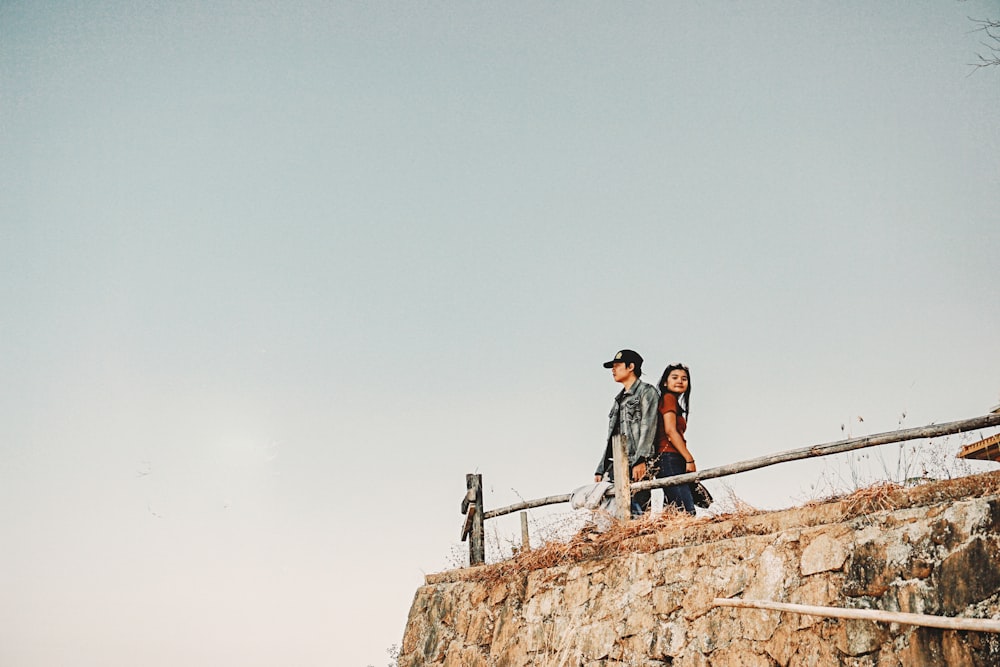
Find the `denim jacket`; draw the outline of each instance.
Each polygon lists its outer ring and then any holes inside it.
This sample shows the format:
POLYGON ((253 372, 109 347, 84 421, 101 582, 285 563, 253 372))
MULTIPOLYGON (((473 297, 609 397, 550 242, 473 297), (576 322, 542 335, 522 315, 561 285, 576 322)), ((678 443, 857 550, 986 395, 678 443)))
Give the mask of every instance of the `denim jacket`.
POLYGON ((616 398, 609 415, 609 424, 605 452, 595 472, 599 476, 611 471, 611 438, 621 418, 623 422, 621 432, 626 436, 628 459, 631 466, 653 458, 660 394, 654 386, 637 379, 628 392, 623 389, 616 398))

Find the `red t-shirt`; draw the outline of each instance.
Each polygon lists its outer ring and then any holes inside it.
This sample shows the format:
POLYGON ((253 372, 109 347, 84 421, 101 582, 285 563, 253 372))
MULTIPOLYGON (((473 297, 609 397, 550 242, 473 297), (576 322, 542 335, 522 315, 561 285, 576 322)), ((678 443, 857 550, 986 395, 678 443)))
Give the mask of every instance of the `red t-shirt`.
MULTIPOLYGON (((675 413, 676 417, 677 430, 683 435, 686 430, 686 420, 684 416, 680 414, 677 401, 677 397, 673 394, 665 391, 659 403, 659 413, 663 415, 671 412, 675 413)), ((657 424, 657 433, 656 448, 658 453, 664 453, 669 452, 680 453, 669 441, 664 428, 662 415, 657 424)))

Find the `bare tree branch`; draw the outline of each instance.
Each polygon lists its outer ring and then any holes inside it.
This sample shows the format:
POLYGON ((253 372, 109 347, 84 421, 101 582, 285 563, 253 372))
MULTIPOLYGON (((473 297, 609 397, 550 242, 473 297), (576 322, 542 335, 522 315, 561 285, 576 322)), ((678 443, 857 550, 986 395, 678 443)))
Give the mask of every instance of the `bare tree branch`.
POLYGON ((984 53, 977 53, 978 62, 969 63, 976 69, 1000 66, 1000 20, 996 19, 976 19, 969 17, 969 20, 978 25, 973 32, 982 32, 987 40, 980 43, 988 50, 984 53))

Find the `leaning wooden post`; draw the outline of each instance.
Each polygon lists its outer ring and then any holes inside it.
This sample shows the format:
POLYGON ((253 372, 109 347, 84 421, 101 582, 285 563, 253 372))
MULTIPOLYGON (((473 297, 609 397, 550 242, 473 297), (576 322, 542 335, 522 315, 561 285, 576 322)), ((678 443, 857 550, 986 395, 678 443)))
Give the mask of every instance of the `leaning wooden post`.
POLYGON ((611 437, 612 444, 613 466, 615 497, 615 513, 619 519, 628 520, 631 516, 630 468, 626 448, 624 435, 615 435, 611 437))
POLYGON ((987 619, 960 617, 947 617, 904 612, 894 612, 877 609, 860 609, 807 605, 759 600, 715 598, 712 603, 717 606, 737 607, 780 611, 824 617, 868 620, 886 623, 894 623, 937 628, 947 630, 974 631, 1000 633, 1000 621, 993 619, 987 619))
POLYGON ((520 515, 521 532, 522 540, 522 552, 530 551, 530 543, 528 527, 528 518, 526 512, 521 512, 520 515))
POLYGON ((485 563, 484 528, 484 508, 482 488, 482 476, 478 474, 467 474, 467 482, 468 496, 474 509, 472 513, 472 521, 469 546, 470 565, 476 565, 485 563))

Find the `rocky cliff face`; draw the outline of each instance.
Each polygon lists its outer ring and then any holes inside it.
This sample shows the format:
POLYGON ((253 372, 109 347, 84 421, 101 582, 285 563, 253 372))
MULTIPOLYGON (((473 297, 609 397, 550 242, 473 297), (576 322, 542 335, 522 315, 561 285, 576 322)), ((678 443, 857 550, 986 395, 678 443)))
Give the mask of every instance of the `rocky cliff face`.
POLYGON ((638 665, 784 667, 837 665, 862 666, 1000 665, 1000 634, 950 631, 867 621, 833 619, 780 612, 712 606, 716 596, 953 616, 1000 618, 1000 472, 906 489, 888 489, 779 512, 727 517, 634 537, 616 545, 617 555, 607 556, 607 549, 582 550, 555 566, 518 572, 517 562, 430 575, 414 597, 399 662, 404 667, 430 665, 482 667, 638 665))

